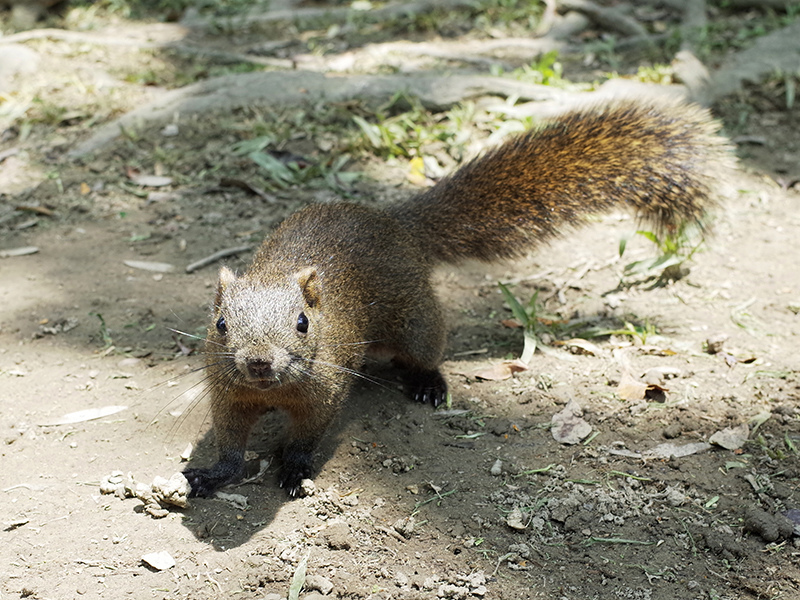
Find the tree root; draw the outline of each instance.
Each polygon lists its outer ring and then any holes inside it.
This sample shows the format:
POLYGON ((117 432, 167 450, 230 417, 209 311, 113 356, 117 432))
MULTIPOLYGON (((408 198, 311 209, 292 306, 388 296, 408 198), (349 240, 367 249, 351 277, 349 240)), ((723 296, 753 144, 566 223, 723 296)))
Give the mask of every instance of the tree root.
POLYGON ((567 93, 549 86, 525 83, 505 78, 479 75, 450 75, 445 77, 439 74, 331 77, 316 73, 299 71, 291 72, 252 73, 222 76, 167 92, 158 99, 126 114, 112 122, 101 127, 68 154, 73 158, 83 157, 103 148, 121 135, 125 131, 172 119, 177 114, 183 116, 231 110, 252 105, 287 106, 317 101, 336 102, 357 98, 367 101, 384 101, 403 91, 419 99, 425 107, 438 110, 468 99, 486 95, 513 96, 528 100, 556 99, 567 93))

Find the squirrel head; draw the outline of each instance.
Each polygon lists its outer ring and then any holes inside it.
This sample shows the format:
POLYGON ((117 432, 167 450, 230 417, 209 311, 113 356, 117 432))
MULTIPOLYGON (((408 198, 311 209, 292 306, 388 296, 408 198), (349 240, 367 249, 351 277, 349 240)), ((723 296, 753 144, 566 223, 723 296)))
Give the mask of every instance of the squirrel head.
POLYGON ((261 390, 303 380, 311 368, 319 343, 319 307, 321 284, 316 267, 307 267, 287 275, 277 275, 266 285, 263 276, 251 279, 246 274, 238 278, 228 267, 221 267, 212 322, 208 331, 206 350, 209 364, 219 363, 223 367, 218 371, 240 384, 261 390))

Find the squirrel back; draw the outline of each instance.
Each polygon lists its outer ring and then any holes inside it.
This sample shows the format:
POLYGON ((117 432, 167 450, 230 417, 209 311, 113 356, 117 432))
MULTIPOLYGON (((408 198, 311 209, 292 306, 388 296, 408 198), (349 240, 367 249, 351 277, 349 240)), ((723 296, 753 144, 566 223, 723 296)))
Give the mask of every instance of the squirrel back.
POLYGON ((359 373, 368 349, 390 358, 403 370, 412 398, 437 406, 447 398, 447 385, 440 371, 447 331, 430 277, 436 263, 475 259, 489 260, 516 256, 579 223, 584 216, 627 206, 657 227, 669 229, 688 219, 702 224, 706 211, 713 206, 715 182, 732 163, 729 149, 708 112, 693 105, 624 101, 572 111, 475 159, 426 192, 383 209, 340 203, 312 205, 287 218, 262 245, 246 272, 238 277, 223 267, 206 344, 212 416, 220 458, 211 469, 194 468, 184 471, 195 495, 207 495, 242 476, 247 436, 260 415, 270 407, 288 411, 291 425, 283 454, 281 484, 292 496, 300 493, 301 481, 311 475, 313 451, 359 373))
POLYGON ((422 243, 434 261, 452 263, 466 259, 493 260, 517 256, 581 223, 584 217, 617 208, 631 208, 643 220, 661 229, 671 229, 687 219, 702 225, 704 216, 713 205, 720 176, 734 164, 728 141, 717 134, 718 126, 708 111, 694 104, 643 100, 619 100, 603 105, 589 106, 570 111, 491 150, 468 163, 424 193, 387 208, 422 243))

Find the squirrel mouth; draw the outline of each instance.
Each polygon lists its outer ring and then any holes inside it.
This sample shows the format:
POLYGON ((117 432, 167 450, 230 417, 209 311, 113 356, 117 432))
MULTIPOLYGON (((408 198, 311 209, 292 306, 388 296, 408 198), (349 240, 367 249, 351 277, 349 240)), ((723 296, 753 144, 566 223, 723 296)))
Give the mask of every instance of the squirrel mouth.
POLYGON ((252 379, 247 382, 249 386, 259 390, 266 390, 280 385, 280 381, 273 379, 252 379))

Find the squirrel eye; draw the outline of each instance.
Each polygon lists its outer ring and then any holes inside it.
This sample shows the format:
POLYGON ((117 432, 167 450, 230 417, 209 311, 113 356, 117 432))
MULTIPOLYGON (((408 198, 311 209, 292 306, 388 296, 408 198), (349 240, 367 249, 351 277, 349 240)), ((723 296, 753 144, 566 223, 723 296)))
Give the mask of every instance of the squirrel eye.
POLYGON ((302 311, 297 318, 297 331, 301 333, 307 333, 309 325, 309 321, 306 315, 302 311))
POLYGON ((227 332, 227 325, 224 317, 222 316, 221 315, 216 323, 216 328, 220 334, 225 335, 227 332))

